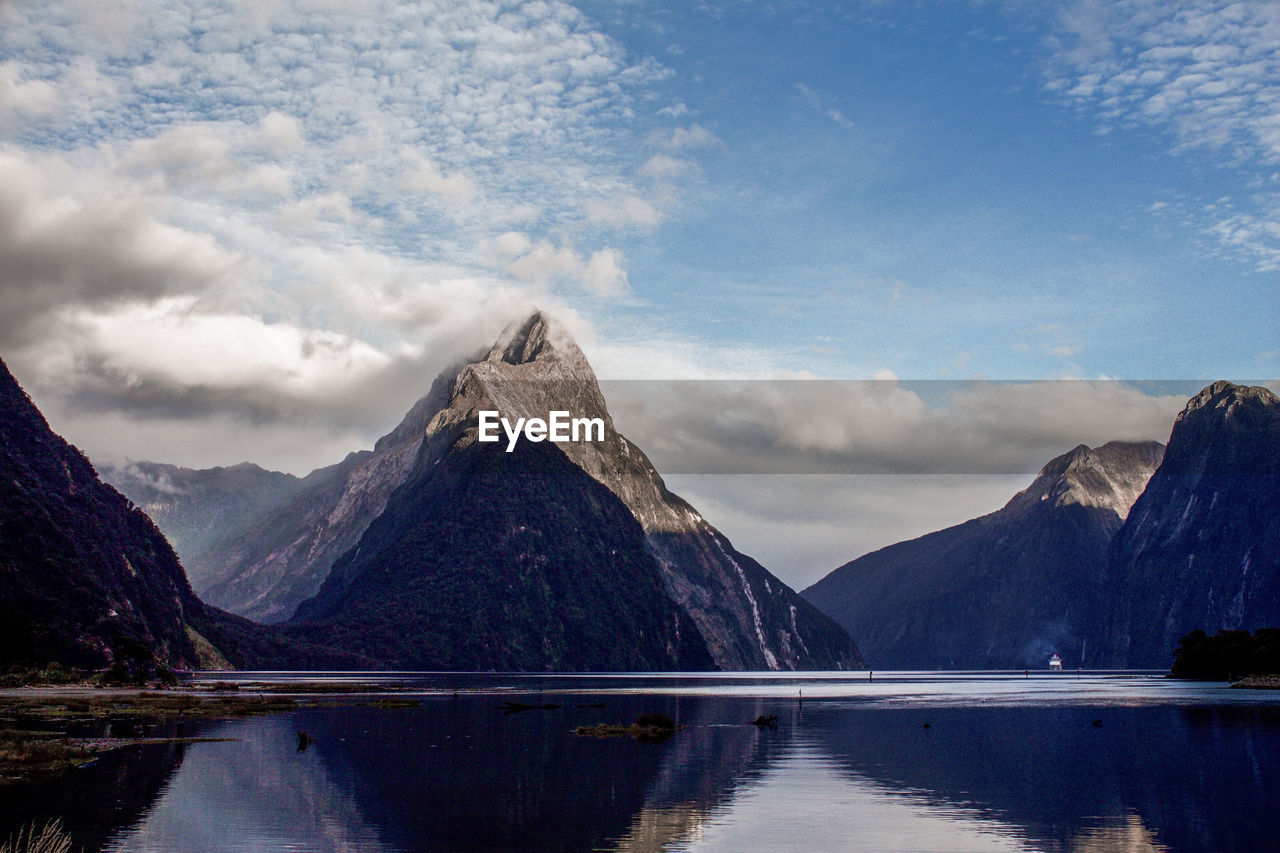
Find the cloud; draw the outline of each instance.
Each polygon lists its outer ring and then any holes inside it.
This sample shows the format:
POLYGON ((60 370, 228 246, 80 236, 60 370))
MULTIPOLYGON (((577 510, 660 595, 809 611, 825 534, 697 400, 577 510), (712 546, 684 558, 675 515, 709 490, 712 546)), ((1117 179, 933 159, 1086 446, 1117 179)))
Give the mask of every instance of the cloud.
POLYGON ((460 173, 445 175, 437 164, 415 151, 407 150, 403 154, 408 167, 404 184, 409 189, 436 194, 456 202, 467 202, 475 193, 475 186, 471 179, 460 173))
POLYGON ((639 170, 639 174, 644 177, 659 180, 670 180, 697 169, 696 165, 690 161, 676 158, 663 154, 656 154, 643 164, 639 170))
POLYGON ((855 124, 850 120, 839 110, 828 106, 817 92, 803 83, 797 83, 795 87, 812 109, 828 118, 842 127, 852 128, 855 124))
MULTIPOLYGON (((1259 185, 1265 187, 1280 157, 1280 66, 1274 59, 1280 52, 1280 5, 1269 2, 1218 4, 1125 0, 1113 3, 1079 2, 1062 7, 1049 45, 1054 52, 1046 83, 1050 91, 1096 116, 1103 130, 1119 127, 1152 127, 1167 135, 1173 152, 1197 151, 1214 155, 1223 166, 1252 174, 1259 185)), ((1251 198, 1235 199, 1235 204, 1248 208, 1225 220, 1212 211, 1213 200, 1204 201, 1199 227, 1218 238, 1221 245, 1266 270, 1276 270, 1280 236, 1271 226, 1279 222, 1276 190, 1264 188, 1251 198)))
POLYGON ((695 122, 687 127, 677 127, 664 135, 659 135, 657 139, 658 144, 674 149, 688 149, 709 147, 723 145, 722 141, 715 134, 695 122))
POLYGON ((572 248, 554 245, 546 240, 537 242, 529 251, 507 265, 505 272, 523 281, 545 283, 560 280, 574 281, 586 286, 590 291, 602 296, 622 296, 631 290, 623 264, 623 256, 619 250, 607 247, 584 257, 572 248))
POLYGON ((607 202, 591 200, 586 203, 585 208, 589 221, 607 225, 615 228, 632 227, 652 228, 662 222, 662 214, 648 202, 635 195, 629 195, 607 202))
POLYGON ((104 308, 126 301, 160 299, 176 294, 204 293, 226 285, 246 268, 246 259, 220 245, 207 234, 189 231, 159 221, 151 198, 112 191, 120 187, 105 183, 84 187, 75 196, 60 183, 74 179, 60 173, 59 163, 0 149, 0 295, 6 308, 0 316, 0 345, 10 347, 27 342, 47 318, 69 308, 104 308))
POLYGON ((617 426, 650 454, 663 473, 698 474, 789 474, 851 473, 1004 475, 1036 472, 1045 461, 1081 443, 1096 445, 1112 440, 1165 440, 1188 395, 1183 393, 1150 394, 1121 382, 1064 380, 1024 383, 857 381, 763 381, 609 382, 605 391, 617 426))
MULTIPOLYGON (((109 15, 85 12, 56 1, 29 8, 14 25, 0 29, 0 133, 27 151, 74 152, 76 160, 118 156, 120 168, 167 195, 172 219, 198 218, 223 242, 229 230, 278 227, 314 235, 309 218, 346 223, 348 229, 325 237, 351 243, 370 241, 357 230, 381 222, 377 243, 389 251, 463 265, 467 249, 518 222, 534 235, 570 234, 581 244, 600 219, 586 210, 588 201, 640 198, 626 164, 613 153, 631 140, 632 97, 670 75, 648 56, 633 60, 571 5, 554 0, 511 7, 488 0, 365 4, 278 2, 212 9, 197 3, 138 2, 109 15), (263 220, 279 204, 292 207, 272 225, 263 220)), ((656 213, 628 200, 623 215, 632 225, 653 221, 656 213)), ((699 134, 680 127, 681 138, 694 142, 699 134)))
POLYGON ((21 69, 18 63, 11 61, 0 64, 0 111, 15 113, 37 114, 49 112, 57 108, 55 90, 48 82, 39 79, 27 80, 21 79, 21 69))
POLYGON ((296 118, 273 110, 261 119, 260 126, 260 144, 267 153, 276 157, 281 157, 301 147, 303 143, 303 136, 301 124, 296 118))

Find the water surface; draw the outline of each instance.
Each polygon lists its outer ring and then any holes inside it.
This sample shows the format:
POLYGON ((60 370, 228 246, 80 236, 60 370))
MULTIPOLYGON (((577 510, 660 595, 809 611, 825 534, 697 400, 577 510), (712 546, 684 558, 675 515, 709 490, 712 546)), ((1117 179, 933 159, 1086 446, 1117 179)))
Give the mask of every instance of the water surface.
POLYGON ((57 814, 86 849, 115 851, 720 850, 1266 850, 1280 838, 1280 692, 1231 690, 1224 684, 1179 681, 1145 673, 947 673, 850 674, 530 675, 384 673, 235 675, 242 681, 396 682, 421 702, 416 708, 386 709, 366 705, 378 695, 345 695, 334 705, 242 720, 188 723, 188 734, 233 738, 231 742, 127 749, 59 781, 12 792, 0 813, 0 833, 31 817, 57 814), (600 722, 627 723, 651 711, 666 713, 686 727, 664 742, 583 738, 573 728, 600 722), (508 701, 561 707, 504 713, 508 701), (776 730, 750 724, 758 714, 778 714, 776 730), (315 740, 299 752, 299 729, 315 740))

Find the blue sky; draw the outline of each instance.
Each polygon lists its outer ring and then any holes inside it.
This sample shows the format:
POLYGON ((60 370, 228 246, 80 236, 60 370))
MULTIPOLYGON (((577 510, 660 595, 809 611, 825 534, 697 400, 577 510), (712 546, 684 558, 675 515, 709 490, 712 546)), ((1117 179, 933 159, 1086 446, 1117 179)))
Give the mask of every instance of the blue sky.
MULTIPOLYGON (((699 160, 705 183, 688 213, 626 243, 631 282, 681 334, 720 334, 729 340, 765 340, 786 351, 791 365, 827 376, 869 375, 885 367, 904 377, 971 376, 1269 377, 1275 373, 1276 258, 1219 239, 1210 206, 1225 198, 1247 210, 1274 203, 1276 170, 1274 146, 1250 138, 1249 124, 1196 114, 1167 120, 1107 116, 1098 99, 1064 94, 1103 60, 1071 65, 1059 43, 1072 38, 1059 9, 983 4, 855 6, 846 18, 830 8, 768 12, 753 4, 731 4, 720 14, 700 11, 657 17, 661 26, 639 24, 648 14, 609 19, 606 29, 628 45, 659 56, 674 73, 665 88, 723 143, 699 160)), ((1275 60, 1251 74, 1274 89, 1275 60)), ((1180 74, 1151 60, 1149 72, 1180 74)))
MULTIPOLYGON (((383 434, 452 358, 490 342, 504 324, 536 304, 560 318, 605 378, 1191 379, 1275 380, 1280 354, 1275 327, 1280 266, 1280 5, 1264 2, 722 2, 425 2, 90 0, 0 1, 0 353, 60 430, 96 458, 150 458, 201 466, 242 461, 303 473, 383 434)), ((1165 438, 1177 396, 1139 394, 1121 436, 1092 428, 1118 410, 1113 385, 1101 383, 1075 423, 1029 424, 1025 469, 1088 438, 1165 438)), ((882 530, 921 532, 998 504, 1005 481, 985 492, 882 530)), ((732 507, 730 487, 701 497, 746 520, 763 512, 732 507)))

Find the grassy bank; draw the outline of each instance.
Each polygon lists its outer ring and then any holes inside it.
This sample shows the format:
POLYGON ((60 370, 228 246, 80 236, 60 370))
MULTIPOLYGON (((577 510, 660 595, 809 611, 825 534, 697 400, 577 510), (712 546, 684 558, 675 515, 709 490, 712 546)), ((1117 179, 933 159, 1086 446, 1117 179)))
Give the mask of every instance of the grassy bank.
POLYGON ((146 737, 144 723, 166 718, 230 718, 292 710, 298 706, 297 700, 282 696, 242 695, 196 695, 188 691, 143 691, 85 688, 27 688, 0 695, 0 785, 59 775, 91 761, 105 751, 148 743, 195 742, 205 739, 177 737, 146 737), (110 720, 138 734, 131 737, 76 737, 67 733, 76 724, 96 720, 110 720))

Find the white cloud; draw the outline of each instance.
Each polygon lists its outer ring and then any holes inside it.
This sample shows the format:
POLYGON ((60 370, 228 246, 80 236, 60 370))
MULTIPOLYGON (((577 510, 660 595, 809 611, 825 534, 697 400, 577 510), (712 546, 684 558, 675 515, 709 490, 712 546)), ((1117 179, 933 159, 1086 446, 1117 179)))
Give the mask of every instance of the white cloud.
POLYGON ((260 142, 265 151, 274 156, 281 157, 299 148, 304 143, 301 123, 295 118, 273 110, 263 117, 260 123, 260 142))
POLYGON ((639 174, 644 177, 660 180, 670 180, 678 177, 697 168, 695 164, 689 161, 671 157, 664 154, 656 154, 640 167, 639 174))
POLYGON ((610 382, 605 389, 617 427, 645 449, 662 471, 670 473, 759 473, 782 474, 855 473, 1004 475, 1037 471, 1045 461, 1081 443, 1096 445, 1112 440, 1166 440, 1175 415, 1186 404, 1186 394, 1150 395, 1120 382, 1067 380, 1024 383, 853 381, 768 381, 610 382))
MULTIPOLYGON (((1059 33, 1050 41, 1056 52, 1047 83, 1048 89, 1096 115, 1103 128, 1149 126, 1169 135, 1173 152, 1202 151, 1216 156, 1224 166, 1244 170, 1264 186, 1280 159, 1280 16, 1280 5, 1264 0, 1210 4, 1153 0, 1123 0, 1112 3, 1080 2, 1064 7, 1059 14, 1059 33)), ((1249 209, 1226 221, 1214 215, 1205 200, 1199 226, 1242 257, 1253 259, 1262 270, 1275 270, 1280 248, 1280 239, 1268 226, 1279 221, 1276 189, 1270 188, 1234 202, 1249 209)))
POLYGON ((9 61, 0 64, 0 111, 37 114, 53 111, 57 106, 54 88, 48 82, 39 79, 25 80, 21 79, 21 68, 17 62, 9 61))
POLYGON ((828 106, 820 95, 810 87, 802 83, 797 83, 795 87, 812 109, 828 118, 842 127, 852 128, 855 124, 850 120, 838 109, 828 106))
POLYGON ((619 250, 607 247, 593 253, 587 262, 582 275, 589 287, 599 295, 608 296, 621 296, 631 291, 626 271, 623 266, 623 256, 619 250))
POLYGON ((6 309, 0 317, 0 343, 12 345, 25 340, 46 320, 69 307, 102 307, 129 300, 160 299, 173 294, 202 293, 224 287, 245 271, 247 259, 223 247, 209 235, 172 226, 158 220, 155 200, 99 175, 86 182, 57 158, 35 157, 0 148, 0 289, 6 309))
POLYGON ((405 150, 404 157, 408 168, 404 183, 407 188, 439 195, 456 202, 467 202, 475 193, 474 183, 466 175, 459 173, 445 175, 437 164, 415 151, 405 150))
POLYGON ((631 290, 623 264, 623 256, 619 250, 607 247, 584 257, 572 248, 554 245, 546 240, 540 241, 527 252, 506 266, 507 273, 522 281, 542 283, 564 280, 580 283, 599 296, 622 296, 631 290))
POLYGON ((592 200, 586 203, 585 208, 589 220, 616 228, 634 226, 650 228, 660 224, 663 218, 661 213, 648 202, 635 195, 627 195, 608 202, 592 200))
POLYGON ((659 144, 675 149, 701 148, 722 145, 722 141, 715 134, 695 122, 687 127, 677 127, 665 135, 660 135, 658 139, 659 144))

